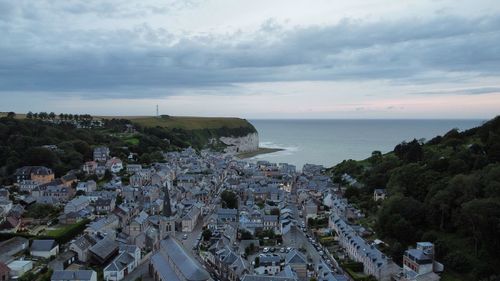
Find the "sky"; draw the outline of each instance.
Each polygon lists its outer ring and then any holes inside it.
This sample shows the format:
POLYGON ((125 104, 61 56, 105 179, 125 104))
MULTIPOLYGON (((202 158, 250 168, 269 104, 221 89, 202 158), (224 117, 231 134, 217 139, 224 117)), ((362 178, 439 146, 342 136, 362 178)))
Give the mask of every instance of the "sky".
POLYGON ((252 119, 267 118, 490 118, 500 113, 500 7, 497 0, 234 0, 144 0, 138 1, 104 0, 97 1, 81 0, 60 1, 44 0, 0 0, 0 111, 32 112, 47 111, 101 115, 154 115, 158 104, 161 114, 199 116, 234 116, 252 119))

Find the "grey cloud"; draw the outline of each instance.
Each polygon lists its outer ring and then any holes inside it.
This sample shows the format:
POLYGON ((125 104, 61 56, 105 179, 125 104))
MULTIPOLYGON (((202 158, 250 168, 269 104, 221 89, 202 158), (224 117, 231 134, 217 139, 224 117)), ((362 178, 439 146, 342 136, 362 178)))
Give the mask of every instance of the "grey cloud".
MULTIPOLYGON (((0 31, 7 40, 0 40, 0 91, 9 92, 17 91, 88 92, 92 98, 115 97, 161 96, 179 89, 195 87, 222 87, 244 82, 355 80, 386 79, 393 81, 433 80, 426 73, 436 72, 474 75, 497 76, 500 71, 500 55, 498 48, 500 41, 500 16, 492 15, 473 19, 445 16, 429 20, 409 19, 392 22, 369 22, 345 20, 335 25, 327 26, 297 27, 291 30, 283 28, 271 19, 264 23, 259 34, 249 34, 238 32, 234 34, 183 36, 175 35, 167 30, 154 28, 144 24, 128 29, 103 30, 87 29, 68 26, 55 28, 48 23, 24 20, 0 22, 0 31)), ((109 9, 104 6, 92 6, 88 12, 104 12, 109 9)), ((69 11, 58 9, 62 13, 69 11)), ((436 77, 443 80, 447 77, 436 77)))
POLYGON ((480 88, 473 88, 465 89, 449 90, 429 91, 417 92, 411 94, 420 95, 472 95, 493 94, 500 94, 500 87, 482 87, 480 88))

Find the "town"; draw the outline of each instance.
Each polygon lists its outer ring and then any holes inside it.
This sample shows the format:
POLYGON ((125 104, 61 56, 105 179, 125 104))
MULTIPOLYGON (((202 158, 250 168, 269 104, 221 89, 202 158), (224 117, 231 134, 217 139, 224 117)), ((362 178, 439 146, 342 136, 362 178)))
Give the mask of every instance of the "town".
MULTIPOLYGON (((343 196, 347 186, 333 182, 321 165, 305 164, 299 172, 295 166, 284 163, 276 164, 265 161, 252 162, 239 159, 230 154, 189 148, 179 152, 163 152, 164 161, 147 165, 138 161, 132 154, 124 161, 110 154, 110 149, 105 146, 93 147, 93 160, 59 178, 54 173, 50 167, 38 166, 27 166, 17 169, 14 175, 15 184, 0 188, 0 211, 2 215, 0 239, 0 280, 107 281, 138 280, 171 281, 179 280, 194 281, 214 280, 235 281, 282 281, 315 280, 320 281, 375 280, 388 281, 439 280, 444 266, 434 259, 434 244, 423 241, 406 251, 399 261, 394 261, 383 252, 384 242, 378 239, 371 230, 358 223, 365 215, 343 196)), ((386 199, 385 189, 375 189, 373 201, 386 199)), ((356 185, 357 181, 346 173, 343 178, 347 185, 356 185)), ((57 145, 47 145, 47 149, 58 150, 57 145)))

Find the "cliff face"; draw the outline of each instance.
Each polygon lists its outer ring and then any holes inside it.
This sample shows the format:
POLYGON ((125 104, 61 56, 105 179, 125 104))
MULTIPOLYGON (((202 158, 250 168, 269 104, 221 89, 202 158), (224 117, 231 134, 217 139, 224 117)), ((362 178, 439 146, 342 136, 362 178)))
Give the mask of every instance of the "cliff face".
POLYGON ((253 133, 250 133, 244 136, 240 137, 220 137, 219 140, 226 145, 225 152, 234 154, 243 152, 247 152, 256 151, 259 146, 259 137, 257 132, 253 133))

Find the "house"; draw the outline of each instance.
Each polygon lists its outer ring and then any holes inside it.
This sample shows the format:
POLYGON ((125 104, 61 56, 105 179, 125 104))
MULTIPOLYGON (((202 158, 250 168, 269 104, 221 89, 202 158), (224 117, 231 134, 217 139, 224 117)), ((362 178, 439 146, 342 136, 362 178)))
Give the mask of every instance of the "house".
POLYGON ((238 220, 238 211, 237 209, 233 209, 219 208, 217 211, 217 219, 218 223, 235 222, 238 220))
POLYGON ((89 206, 90 202, 89 198, 85 196, 80 196, 78 197, 73 199, 66 204, 64 208, 64 213, 66 214, 74 212, 78 212, 84 209, 89 206))
POLYGON ((190 210, 182 217, 182 223, 181 221, 182 227, 182 231, 185 232, 192 232, 195 227, 197 223, 199 217, 201 213, 199 208, 195 206, 192 206, 190 210))
POLYGON ((68 173, 60 178, 62 185, 63 185, 67 187, 72 187, 76 182, 77 184, 78 179, 74 173, 68 173))
POLYGON ((22 220, 21 219, 14 216, 10 216, 5 217, 3 221, 0 225, 0 230, 4 231, 15 232, 20 228, 22 220))
POLYGON ((161 241, 159 250, 151 257, 149 267, 149 272, 154 281, 170 281, 174 280, 193 281, 204 281, 211 280, 210 276, 208 273, 198 262, 185 252, 184 248, 180 245, 178 241, 168 236, 166 239, 161 241))
POLYGON ((275 254, 261 254, 259 257, 259 265, 255 270, 256 272, 260 274, 273 275, 277 275, 281 270, 281 258, 279 255, 275 254))
POLYGON ((336 214, 331 215, 329 225, 335 231, 339 240, 339 245, 346 249, 347 253, 352 260, 362 263, 364 273, 368 275, 373 275, 378 281, 387 281, 391 280, 391 276, 397 273, 400 269, 393 261, 374 246, 369 244, 359 236, 352 226, 342 219, 336 214))
POLYGON ((0 262, 0 281, 8 281, 10 277, 10 269, 7 265, 2 262, 0 262))
POLYGON ((96 243, 96 244, 89 248, 90 259, 93 264, 101 265, 105 264, 113 258, 118 252, 118 244, 113 240, 107 237, 104 238, 96 243))
POLYGON ((77 259, 82 262, 87 262, 89 258, 89 250, 97 241, 89 235, 83 235, 71 242, 69 249, 77 254, 77 259))
POLYGON ((307 278, 307 261, 303 254, 295 249, 294 249, 288 253, 285 258, 285 265, 286 265, 290 266, 300 279, 304 279, 307 278))
POLYGON ((6 217, 8 213, 9 213, 13 206, 13 202, 10 200, 6 198, 0 198, 0 213, 1 217, 6 217))
POLYGON ((107 161, 110 155, 110 151, 108 147, 102 146, 94 148, 93 155, 93 157, 94 161, 101 162, 107 161))
POLYGON ((142 165, 140 164, 128 164, 126 168, 127 173, 132 174, 133 174, 142 170, 142 165))
POLYGON ((10 268, 10 275, 12 279, 16 279, 29 271, 33 269, 33 262, 28 260, 15 260, 6 265, 10 268))
POLYGON ((114 198, 106 198, 108 199, 103 198, 99 198, 91 205, 95 208, 95 212, 98 214, 105 214, 110 212, 115 209, 115 205, 116 199, 114 198))
POLYGON ((236 253, 226 246, 222 249, 216 252, 216 266, 218 270, 220 276, 223 280, 234 281, 239 281, 243 274, 248 273, 248 269, 247 268, 246 263, 241 256, 236 253))
POLYGON ((32 180, 40 184, 48 183, 54 180, 55 178, 54 172, 50 169, 46 167, 42 166, 27 166, 17 169, 14 175, 18 184, 25 180, 32 180))
POLYGON ((442 264, 434 260, 434 245, 429 242, 417 242, 417 249, 410 249, 406 250, 403 256, 403 276, 402 280, 407 281, 417 281, 421 280, 432 281, 436 281, 440 280, 440 276, 436 273, 442 272, 444 268, 442 264))
POLYGON ((276 233, 279 233, 280 229, 279 221, 278 220, 278 216, 274 215, 264 215, 263 218, 263 226, 264 230, 272 230, 276 233))
POLYGON ((41 184, 33 180, 27 179, 29 180, 23 180, 19 183, 19 187, 20 191, 25 192, 27 192, 32 193, 30 192, 41 184))
POLYGON ((97 189, 97 185, 95 181, 91 180, 84 182, 80 182, 77 184, 76 191, 80 191, 82 192, 89 193, 94 191, 97 189))
POLYGON ((374 192, 374 201, 384 200, 386 197, 386 193, 385 189, 375 189, 374 192))
POLYGON ((13 237, 13 238, 0 242, 0 262, 2 262, 6 263, 12 260, 14 256, 26 250, 29 246, 29 240, 25 238, 21 237, 13 237))
POLYGON ((63 270, 57 270, 55 271, 54 271, 51 277, 51 281, 97 281, 97 274, 95 271, 91 270, 79 270, 75 271, 63 270))
POLYGON ((82 171, 86 173, 87 174, 95 174, 96 172, 97 166, 98 168, 98 163, 95 161, 88 161, 87 163, 86 161, 82 167, 82 171))
POLYGON ((121 280, 135 269, 139 264, 141 258, 141 254, 140 250, 137 246, 133 245, 124 245, 120 247, 119 254, 109 265, 104 268, 103 272, 105 280, 112 281, 119 281, 121 280))
POLYGON ((149 224, 148 217, 150 216, 145 212, 143 211, 131 221, 128 228, 128 234, 133 238, 134 238, 141 233, 145 231, 145 230, 149 224))
POLYGON ((91 234, 94 235, 105 235, 112 236, 115 231, 119 226, 119 220, 117 216, 113 214, 112 214, 95 221, 91 222, 87 228, 85 229, 85 233, 91 234))
POLYGON ((56 241, 51 239, 46 239, 48 240, 35 240, 32 242, 31 249, 31 255, 37 257, 48 258, 52 256, 56 256, 59 252, 59 246, 56 241))
POLYGON ((318 207, 316 203, 312 200, 308 200, 304 206, 304 213, 306 220, 310 218, 316 218, 317 216, 317 211, 318 207))
POLYGON ((112 173, 116 173, 120 172, 123 168, 123 164, 121 160, 118 158, 114 157, 106 161, 106 169, 112 172, 112 173))
POLYGON ((66 252, 59 254, 55 259, 50 261, 48 265, 49 268, 53 270, 64 270, 72 264, 77 260, 77 255, 75 252, 71 251, 66 251, 66 252))

